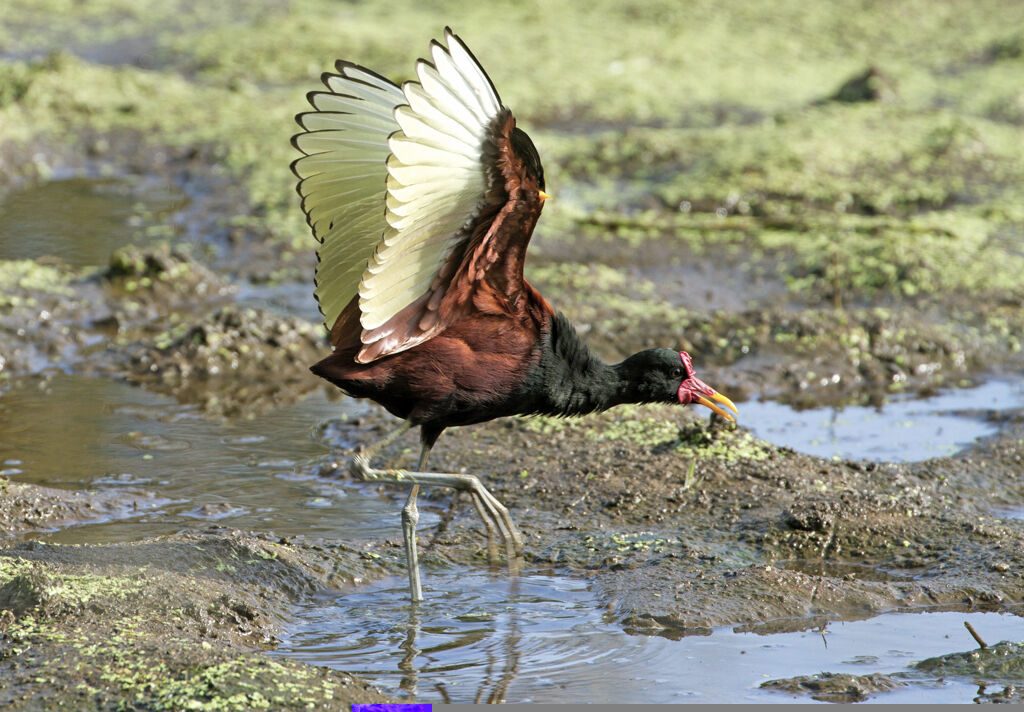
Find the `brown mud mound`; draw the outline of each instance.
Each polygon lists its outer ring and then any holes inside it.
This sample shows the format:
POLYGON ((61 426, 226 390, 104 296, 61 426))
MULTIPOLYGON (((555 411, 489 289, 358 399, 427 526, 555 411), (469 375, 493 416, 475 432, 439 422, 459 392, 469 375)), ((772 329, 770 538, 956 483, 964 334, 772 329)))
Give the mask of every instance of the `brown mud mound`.
POLYGON ((8 536, 26 532, 62 528, 70 525, 102 520, 136 516, 160 505, 163 501, 148 492, 123 490, 96 492, 57 489, 10 481, 4 477, 0 477, 0 536, 8 536))
POLYGON ((189 328, 176 338, 167 333, 158 335, 153 342, 134 348, 130 380, 158 391, 169 393, 183 402, 198 402, 207 413, 224 416, 236 416, 272 408, 297 399, 320 385, 319 381, 308 372, 308 367, 327 352, 322 328, 301 319, 278 317, 261 311, 226 306, 189 328))
POLYGON ((762 688, 797 694, 808 694, 815 700, 829 702, 862 702, 872 695, 902 687, 906 684, 886 675, 875 674, 856 676, 847 674, 821 673, 817 675, 802 676, 781 680, 772 680, 761 684, 762 688))
POLYGON ((1021 702, 1021 695, 1017 687, 1024 678, 1024 644, 1004 641, 992 646, 930 658, 917 662, 907 670, 893 674, 876 673, 859 676, 829 672, 783 679, 770 680, 762 684, 761 688, 797 695, 809 695, 812 699, 828 702, 859 702, 894 689, 915 685, 933 686, 947 680, 962 680, 979 687, 974 703, 992 703, 1021 702))
POLYGON ((0 674, 6 682, 0 691, 0 705, 5 709, 38 709, 59 704, 78 709, 217 709, 242 711, 257 708, 288 709, 347 709, 352 702, 385 702, 389 699, 349 674, 263 657, 257 652, 273 644, 283 607, 327 586, 344 586, 381 571, 354 551, 341 547, 287 543, 234 533, 182 535, 122 545, 58 547, 33 543, 8 548, 0 554, 0 674))

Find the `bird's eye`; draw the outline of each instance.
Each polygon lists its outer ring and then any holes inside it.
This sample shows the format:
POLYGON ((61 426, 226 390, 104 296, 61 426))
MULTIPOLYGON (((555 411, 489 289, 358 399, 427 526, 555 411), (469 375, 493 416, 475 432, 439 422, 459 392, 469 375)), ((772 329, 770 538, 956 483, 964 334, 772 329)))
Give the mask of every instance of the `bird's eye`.
POLYGON ((675 377, 680 377, 684 374, 683 373, 681 368, 675 368, 672 372, 672 376, 675 377))

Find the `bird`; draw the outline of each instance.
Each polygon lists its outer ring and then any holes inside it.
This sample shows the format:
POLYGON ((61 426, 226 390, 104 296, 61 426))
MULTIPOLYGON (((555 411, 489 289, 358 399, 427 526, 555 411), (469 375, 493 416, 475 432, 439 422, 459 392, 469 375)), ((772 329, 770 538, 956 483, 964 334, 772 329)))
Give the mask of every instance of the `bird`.
POLYGON ((501 539, 510 562, 521 559, 524 542, 507 508, 474 475, 427 472, 428 455, 444 430, 516 415, 580 416, 628 403, 700 403, 730 421, 738 412, 732 401, 698 379, 688 352, 667 348, 645 349, 614 365, 603 362, 583 341, 572 325, 524 277, 525 253, 548 196, 540 155, 467 45, 447 27, 442 40, 431 40, 428 57, 415 62, 415 78, 399 85, 363 66, 341 59, 321 78, 326 89, 306 94, 312 109, 295 116, 300 129, 291 142, 301 154, 292 164, 303 211, 318 245, 314 291, 333 350, 309 369, 350 396, 374 401, 406 423, 381 441, 356 452, 348 467, 359 480, 405 484, 411 488, 401 515, 411 600, 423 601, 416 538, 419 486, 442 486, 468 492, 484 524, 492 562, 501 539), (419 427, 421 449, 416 472, 372 467, 375 452, 412 427, 419 427))

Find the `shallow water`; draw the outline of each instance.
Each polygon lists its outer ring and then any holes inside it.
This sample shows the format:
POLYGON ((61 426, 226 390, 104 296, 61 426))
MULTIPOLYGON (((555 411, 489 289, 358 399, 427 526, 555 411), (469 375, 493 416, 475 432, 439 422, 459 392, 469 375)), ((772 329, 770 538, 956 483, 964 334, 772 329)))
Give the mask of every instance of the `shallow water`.
MULTIPOLYGON (((0 391, 0 473, 25 482, 54 487, 153 492, 164 505, 134 518, 90 524, 44 535, 49 539, 71 543, 93 543, 128 540, 217 523, 222 526, 273 531, 281 535, 306 534, 351 539, 399 536, 400 491, 359 484, 329 474, 338 448, 353 446, 321 431, 327 423, 363 413, 367 405, 350 399, 331 400, 320 389, 302 401, 245 421, 214 423, 190 406, 127 384, 83 376, 58 375, 24 379, 19 386, 0 391)), ((839 454, 878 460, 913 460, 951 453, 999 429, 995 416, 1024 408, 1024 382, 999 379, 971 389, 946 392, 925 400, 896 399, 879 410, 868 408, 799 411, 771 402, 741 404, 742 423, 773 443, 824 456, 839 454)), ((421 527, 431 527, 439 513, 425 504, 421 527)), ((415 436, 408 435, 408 445, 415 448, 415 436)))
POLYGON ((52 181, 11 192, 0 201, 0 260, 56 257, 75 267, 106 265, 109 261, 111 252, 130 243, 142 243, 168 237, 167 229, 160 224, 170 215, 185 206, 189 199, 167 184, 153 179, 75 178, 52 181))
POLYGON ((741 423, 764 440, 815 456, 895 462, 916 461, 954 454, 983 437, 994 435, 1000 427, 999 417, 1024 413, 1024 379, 997 378, 972 388, 946 390, 924 400, 907 395, 896 395, 881 408, 857 406, 800 410, 772 401, 746 402, 741 405, 741 423))
MULTIPOLYGON (((302 534, 343 539, 400 536, 399 515, 402 501, 377 495, 375 488, 317 475, 332 462, 332 445, 319 435, 319 425, 328 419, 357 414, 364 406, 349 400, 331 401, 319 390, 302 402, 247 421, 221 424, 211 422, 192 407, 181 406, 172 399, 125 384, 80 376, 58 376, 48 379, 28 379, 22 387, 0 392, 0 471, 20 481, 53 487, 152 492, 170 503, 135 518, 91 524, 42 535, 46 540, 68 543, 98 543, 131 540, 211 525, 273 531, 280 535, 302 534)), ((436 515, 427 507, 422 522, 436 522, 436 515)))
MULTIPOLYGON (((630 634, 601 618, 599 603, 582 580, 538 573, 514 577, 463 570, 430 571, 425 603, 412 609, 404 579, 383 581, 350 594, 313 602, 297 609, 296 620, 276 654, 357 673, 391 694, 424 702, 662 703, 685 702, 792 702, 789 694, 758 689, 767 680, 828 671, 857 675, 900 672, 920 659, 975 648, 962 623, 968 620, 988 642, 1024 639, 1024 619, 1010 614, 939 612, 883 615, 863 621, 829 623, 823 630, 767 635, 734 632, 726 626, 710 634, 674 640, 630 634)), ((970 702, 979 688, 972 680, 916 681, 908 687, 878 696, 877 701, 970 702)))

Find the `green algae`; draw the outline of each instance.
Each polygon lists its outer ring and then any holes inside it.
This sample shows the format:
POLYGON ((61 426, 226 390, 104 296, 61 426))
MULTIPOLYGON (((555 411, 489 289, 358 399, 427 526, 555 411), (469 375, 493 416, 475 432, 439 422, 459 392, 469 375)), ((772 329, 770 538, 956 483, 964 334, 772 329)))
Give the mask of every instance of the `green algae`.
MULTIPOLYGON (((707 420, 688 420, 681 426, 673 419, 678 416, 671 413, 672 406, 655 406, 623 405, 601 414, 582 419, 568 419, 546 416, 533 416, 517 418, 519 427, 529 432, 545 435, 566 431, 581 435, 592 442, 626 443, 643 448, 653 448, 674 452, 693 461, 708 458, 730 463, 745 460, 755 462, 767 460, 773 451, 771 446, 753 437, 748 431, 708 424, 707 420), (652 414, 661 411, 661 418, 652 414)), ((691 471, 688 478, 694 478, 691 471)))
POLYGON ((957 173, 964 160, 974 183, 1011 184, 1020 173, 1012 159, 1020 142, 1019 37, 1006 31, 1018 10, 1001 6, 990 14, 975 4, 953 2, 926 11, 910 1, 867 9, 853 3, 809 9, 797 2, 676 5, 668 2, 639 5, 608 2, 540 7, 467 8, 450 4, 424 8, 413 3, 343 6, 311 0, 285 5, 254 3, 240 13, 212 7, 183 11, 179 3, 128 4, 111 0, 80 7, 50 0, 43 7, 19 2, 7 9, 5 46, 51 49, 115 42, 121 38, 152 34, 152 69, 97 65, 62 52, 40 60, 0 62, 0 124, 9 140, 26 142, 43 135, 69 138, 84 129, 106 132, 124 128, 143 132, 154 144, 211 146, 224 168, 243 183, 264 227, 280 239, 308 245, 292 194, 292 177, 280 169, 294 157, 287 141, 295 127, 290 116, 303 108, 302 96, 339 55, 370 66, 397 80, 410 78, 412 61, 426 52, 427 39, 458 16, 456 28, 476 50, 507 101, 539 140, 554 177, 586 182, 618 176, 670 206, 711 200, 771 211, 800 203, 861 205, 883 210, 939 205, 958 196, 957 173), (813 106, 869 58, 897 86, 899 102, 813 106), (532 57, 539 71, 525 72, 507 57, 532 57), (568 127, 570 133, 545 131, 541 124, 568 127), (620 122, 633 128, 602 131, 600 127, 620 122), (951 18, 956 18, 957 33, 947 32, 951 18))
POLYGON ((41 264, 32 260, 11 260, 9 261, 0 261, 0 308, 24 306, 32 306, 36 301, 33 292, 38 292, 54 295, 70 296, 74 293, 70 283, 76 278, 73 273, 57 266, 41 264))
POLYGON ((754 437, 749 431, 718 427, 710 427, 699 423, 680 430, 677 443, 674 448, 681 456, 697 459, 714 459, 727 463, 735 463, 742 460, 757 462, 768 460, 774 451, 772 446, 754 437))
POLYGON ((52 571, 39 564, 22 559, 4 556, 0 558, 0 589, 9 595, 0 596, 0 603, 15 601, 31 601, 48 609, 79 610, 105 599, 125 599, 142 593, 144 583, 139 575, 125 574, 96 574, 88 572, 74 573, 52 571))
POLYGON ((32 562, 19 557, 0 556, 0 586, 5 585, 10 579, 24 575, 32 570, 34 565, 32 562))
POLYGON ((710 129, 631 129, 623 135, 609 130, 595 137, 577 137, 554 143, 562 168, 576 180, 594 184, 588 200, 611 208, 576 217, 576 231, 587 239, 614 237, 639 246, 653 239, 679 239, 698 254, 737 255, 754 264, 770 256, 783 257, 790 289, 797 294, 839 291, 851 297, 935 295, 1016 290, 1023 263, 1018 249, 1023 216, 1012 207, 1024 203, 1024 161, 1018 148, 1024 138, 1020 127, 945 111, 910 111, 905 106, 872 105, 850 108, 817 108, 750 126, 731 125, 710 129), (622 184, 631 185, 641 204, 654 202, 658 207, 622 212, 622 184))
POLYGON ((588 432, 588 438, 599 441, 625 441, 641 446, 649 447, 673 440, 678 435, 678 427, 672 422, 650 417, 644 417, 628 412, 615 412, 615 418, 598 430, 588 432))
MULTIPOLYGON (((105 547, 22 547, 22 555, 0 555, 0 670, 6 679, 0 700, 8 709, 31 709, 43 698, 56 698, 88 707, 162 710, 341 709, 355 700, 385 701, 384 697, 364 684, 332 670, 262 656, 253 650, 270 642, 268 625, 275 614, 264 611, 268 595, 288 596, 287 573, 309 575, 302 566, 315 564, 291 546, 263 540, 204 540, 192 539, 164 548, 159 565, 151 566, 145 553, 126 546, 112 551, 105 547), (200 552, 197 560, 219 564, 216 576, 193 572, 172 572, 190 562, 174 553, 176 547, 200 552), (279 584, 254 597, 254 590, 270 577, 279 584)), ((167 547, 167 542, 150 541, 150 546, 167 547)))

